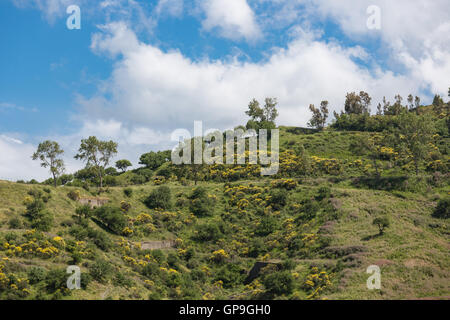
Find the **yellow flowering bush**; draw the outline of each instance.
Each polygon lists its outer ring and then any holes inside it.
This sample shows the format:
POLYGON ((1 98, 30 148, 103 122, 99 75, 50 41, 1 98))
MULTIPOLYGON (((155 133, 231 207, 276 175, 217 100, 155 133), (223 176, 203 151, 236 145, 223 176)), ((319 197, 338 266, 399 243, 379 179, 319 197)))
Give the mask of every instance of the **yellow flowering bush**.
POLYGON ((211 260, 216 261, 214 262, 220 263, 224 262, 229 256, 225 251, 224 249, 220 249, 218 250, 217 250, 212 253, 211 260))

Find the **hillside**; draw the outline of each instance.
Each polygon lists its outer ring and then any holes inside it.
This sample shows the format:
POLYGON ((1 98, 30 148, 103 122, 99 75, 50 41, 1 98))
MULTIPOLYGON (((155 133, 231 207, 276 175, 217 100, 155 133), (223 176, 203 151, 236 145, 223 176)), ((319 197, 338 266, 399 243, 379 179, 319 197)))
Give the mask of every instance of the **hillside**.
MULTIPOLYGON (((72 182, 56 188, 46 185, 0 181, 0 299, 324 299, 383 299, 450 298, 449 220, 433 216, 439 201, 444 204, 450 193, 448 170, 428 170, 436 159, 422 165, 418 177, 406 164, 396 165, 395 150, 384 147, 378 160, 381 176, 374 175, 373 161, 367 155, 354 152, 353 146, 358 139, 371 139, 377 132, 337 131, 330 128, 320 132, 292 127, 280 127, 280 171, 277 176, 261 178, 253 166, 212 166, 200 169, 199 180, 196 185, 187 172, 183 177, 167 163, 151 171, 149 181, 132 182, 143 170, 137 170, 115 175, 109 179, 110 184, 100 196, 109 200, 108 205, 92 210, 81 206, 80 200, 99 197, 95 182, 72 182), (66 290, 66 267, 70 265, 80 265, 82 274, 82 290, 66 290), (381 270, 381 290, 368 290, 366 268, 377 264, 381 270), (376 217, 386 217, 391 224, 381 233, 373 222, 376 217), (54 218, 47 224, 47 212, 54 218), (159 244, 160 240, 162 249, 150 250, 159 244), (263 269, 254 268, 256 262, 263 269)), ((434 143, 444 156, 440 163, 448 163, 448 136, 439 136, 434 143)))

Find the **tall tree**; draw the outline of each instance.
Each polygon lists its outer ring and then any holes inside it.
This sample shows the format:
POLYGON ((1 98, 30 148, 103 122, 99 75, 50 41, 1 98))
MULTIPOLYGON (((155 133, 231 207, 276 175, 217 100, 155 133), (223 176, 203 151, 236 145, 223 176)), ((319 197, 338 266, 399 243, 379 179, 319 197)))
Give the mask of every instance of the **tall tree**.
POLYGON ((98 140, 95 136, 91 136, 87 139, 81 140, 81 144, 75 159, 81 160, 85 162, 87 168, 93 168, 95 171, 100 181, 100 189, 104 188, 103 187, 103 179, 105 167, 109 164, 112 158, 117 154, 117 150, 118 144, 112 141, 102 141, 98 140))
POLYGON ((58 143, 54 141, 47 140, 39 144, 36 152, 32 156, 32 160, 41 160, 41 166, 45 168, 49 168, 51 173, 53 177, 54 186, 57 187, 57 180, 60 175, 63 174, 65 168, 64 165, 64 161, 60 157, 64 152, 60 147, 58 143))
POLYGON ((408 107, 410 110, 414 108, 414 96, 413 98, 412 94, 409 94, 407 99, 408 103, 408 107))
POLYGON ((320 130, 323 130, 324 127, 329 114, 328 105, 328 101, 322 101, 320 107, 321 108, 316 108, 312 103, 309 107, 309 108, 312 113, 312 117, 308 123, 308 126, 313 127, 315 127, 320 130))
POLYGON ((278 112, 276 108, 278 102, 276 98, 266 98, 265 100, 265 104, 263 110, 263 117, 262 121, 274 122, 275 120, 278 116, 278 112))
POLYGON ((435 132, 434 122, 429 114, 422 115, 420 116, 410 112, 402 112, 398 117, 398 128, 391 129, 393 135, 391 136, 393 144, 400 151, 402 155, 408 158, 411 158, 414 164, 416 175, 419 173, 419 168, 420 164, 427 156, 430 149, 430 144, 433 140, 433 135, 435 132))
POLYGON ((264 111, 263 110, 260 106, 259 102, 255 99, 254 99, 249 103, 248 107, 248 111, 244 112, 254 121, 261 121, 264 115, 264 111))

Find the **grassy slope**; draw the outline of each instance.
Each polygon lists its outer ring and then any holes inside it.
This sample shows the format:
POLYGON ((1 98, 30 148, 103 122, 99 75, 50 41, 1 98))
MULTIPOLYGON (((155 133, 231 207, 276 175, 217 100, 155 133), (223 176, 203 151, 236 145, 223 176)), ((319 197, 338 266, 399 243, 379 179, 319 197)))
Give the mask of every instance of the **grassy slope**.
MULTIPOLYGON (((333 239, 331 245, 337 246, 350 245, 363 245, 368 248, 360 266, 344 270, 343 278, 335 283, 335 289, 326 296, 332 299, 347 299, 400 298, 445 297, 450 295, 450 265, 448 233, 448 222, 430 217, 435 204, 436 194, 446 195, 449 191, 448 186, 422 193, 392 192, 358 189, 344 181, 331 186, 336 198, 342 202, 342 214, 332 229, 333 239), (382 291, 369 291, 366 287, 366 267, 372 264, 381 265, 382 277, 382 291), (384 236, 376 237, 377 229, 371 223, 377 213, 386 213, 390 218, 392 224, 384 236)), ((351 154, 348 148, 355 133, 347 132, 325 132, 317 134, 295 134, 282 127, 281 134, 281 144, 285 149, 302 142, 310 155, 353 160, 358 158, 351 154)), ((142 277, 131 272, 131 268, 124 264, 119 252, 110 252, 102 255, 119 266, 122 272, 129 273, 135 281, 135 286, 130 289, 115 287, 111 284, 105 285, 93 282, 86 291, 77 291, 70 297, 76 299, 133 298, 146 297, 146 290, 142 283, 142 277)), ((20 215, 24 212, 23 200, 30 189, 43 187, 0 181, 0 232, 24 232, 24 230, 8 230, 7 221, 12 217, 20 215)), ((77 204, 67 198, 67 191, 78 188, 61 187, 53 190, 47 207, 55 216, 55 226, 48 235, 64 234, 64 228, 59 224, 71 217, 77 204)), ((130 200, 123 195, 123 188, 117 187, 111 188, 106 196, 115 204, 119 204, 121 200, 127 199, 132 205, 134 215, 147 211, 141 200, 156 186, 150 185, 131 186, 134 192, 130 200)), ((63 267, 67 265, 68 256, 62 255, 50 260, 14 258, 22 265, 40 265, 48 268, 63 267)), ((217 196, 221 200, 223 196, 223 183, 199 182, 208 188, 208 192, 217 196)), ((303 184, 297 188, 297 192, 316 188, 318 184, 324 182, 324 178, 312 178, 304 180, 303 184)), ((174 235, 167 231, 162 231, 142 239, 132 239, 136 241, 174 239, 174 235)), ((194 186, 183 186, 174 182, 169 184, 175 197, 178 193, 189 194, 194 186)), ((239 287, 226 292, 224 297, 238 294, 244 287, 239 287)), ((224 204, 219 200, 214 212, 224 212, 224 204)), ((187 228, 181 232, 181 238, 188 237, 193 228, 187 228)), ((306 264, 299 263, 296 269, 299 273, 304 273, 306 264)), ((249 270, 254 261, 250 259, 247 265, 249 270)), ((85 190, 79 189, 82 195, 89 195, 85 190)), ((121 237, 110 235, 115 241, 121 237)), ((264 184, 262 179, 258 184, 264 184)), ((213 218, 201 218, 207 220, 213 218)))

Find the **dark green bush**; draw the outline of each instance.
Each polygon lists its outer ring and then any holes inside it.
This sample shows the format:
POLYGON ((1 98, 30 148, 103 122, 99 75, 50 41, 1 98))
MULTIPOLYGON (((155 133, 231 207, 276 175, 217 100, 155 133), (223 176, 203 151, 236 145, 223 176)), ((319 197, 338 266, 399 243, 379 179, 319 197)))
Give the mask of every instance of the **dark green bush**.
POLYGON ((133 190, 132 188, 125 188, 123 191, 125 195, 125 196, 130 197, 132 196, 133 190))
POLYGON ((46 270, 40 267, 31 267, 28 271, 27 273, 30 284, 36 284, 46 279, 46 274, 47 274, 46 270))
POLYGON ((108 280, 113 270, 111 265, 109 262, 102 260, 98 260, 92 264, 89 268, 89 272, 93 279, 101 283, 106 283, 108 280))
POLYGON ((272 296, 284 295, 288 295, 292 293, 294 286, 294 279, 289 271, 282 271, 267 275, 263 280, 263 283, 266 289, 266 293, 272 296))
POLYGON ((259 236, 266 236, 270 234, 276 230, 277 226, 277 220, 273 217, 264 217, 259 224, 256 229, 255 234, 259 236))
POLYGON ((287 201, 288 192, 286 190, 282 189, 275 189, 270 192, 270 197, 269 204, 276 210, 280 210, 286 205, 287 201))
POLYGON ((193 238, 198 241, 217 241, 222 235, 220 229, 217 224, 211 223, 204 223, 206 224, 201 224, 197 226, 194 232, 193 238))
POLYGON ((246 275, 245 270, 243 269, 238 265, 237 264, 229 263, 219 269, 215 276, 215 280, 219 282, 219 280, 223 282, 223 287, 226 288, 231 288, 242 283, 246 275))
POLYGON ((98 208, 94 210, 94 215, 104 224, 110 229, 116 233, 121 234, 123 230, 128 224, 128 220, 122 212, 120 208, 113 206, 107 205, 98 208))
POLYGON ((165 186, 160 186, 151 192, 149 196, 144 200, 144 204, 150 209, 154 209, 158 208, 167 210, 171 208, 172 207, 171 198, 171 191, 169 187, 165 186))
POLYGON ((450 197, 448 197, 438 201, 438 203, 432 215, 433 217, 437 218, 448 219, 450 216, 450 197))
POLYGON ((22 227, 22 223, 20 219, 17 217, 12 217, 8 222, 9 229, 20 229, 22 227))
POLYGON ((189 197, 190 201, 190 211, 199 217, 211 216, 213 212, 214 202, 213 198, 208 197, 205 187, 198 187, 193 190, 193 194, 189 197))

